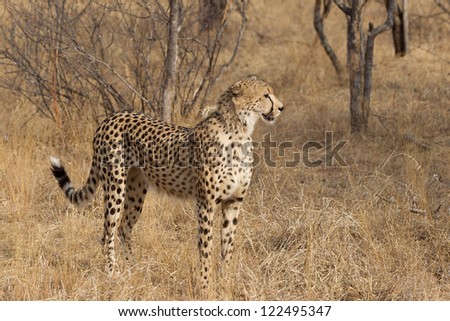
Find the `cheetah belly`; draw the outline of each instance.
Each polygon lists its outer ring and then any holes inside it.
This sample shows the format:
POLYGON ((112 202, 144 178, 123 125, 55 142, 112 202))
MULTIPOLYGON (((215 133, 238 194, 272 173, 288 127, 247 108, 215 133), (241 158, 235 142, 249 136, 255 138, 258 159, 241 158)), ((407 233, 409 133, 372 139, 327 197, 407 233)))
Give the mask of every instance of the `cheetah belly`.
POLYGON ((195 174, 191 168, 169 167, 163 169, 151 167, 145 167, 144 171, 151 185, 155 186, 156 188, 161 189, 172 195, 179 196, 191 196, 195 195, 196 182, 196 178, 195 174))

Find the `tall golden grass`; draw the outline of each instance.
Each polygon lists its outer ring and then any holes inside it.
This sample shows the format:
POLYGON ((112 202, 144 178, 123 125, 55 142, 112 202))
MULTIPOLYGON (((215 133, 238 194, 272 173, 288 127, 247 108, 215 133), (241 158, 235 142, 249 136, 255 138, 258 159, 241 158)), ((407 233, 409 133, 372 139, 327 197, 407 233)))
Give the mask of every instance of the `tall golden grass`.
MULTIPOLYGON (((271 83, 286 106, 286 111, 274 126, 260 123, 254 137, 258 141, 269 131, 275 141, 291 141, 295 146, 284 156, 274 154, 276 168, 262 164, 255 169, 252 186, 243 208, 238 228, 236 252, 227 277, 222 281, 217 265, 215 294, 219 300, 450 300, 450 137, 449 26, 438 19, 427 18, 434 10, 432 1, 411 1, 411 52, 406 58, 395 58, 389 32, 380 36, 376 43, 370 131, 363 137, 349 136, 348 88, 340 85, 313 31, 311 2, 288 0, 273 6, 272 1, 253 1, 250 10, 249 27, 236 63, 219 84, 218 92, 235 80, 249 74, 257 74, 271 83), (306 141, 324 141, 326 131, 333 131, 334 142, 348 140, 341 153, 348 165, 310 168, 301 164, 292 169, 283 165, 306 141)), ((68 204, 50 174, 48 155, 58 155, 63 159, 74 183, 81 184, 89 171, 92 136, 96 125, 84 119, 58 130, 55 123, 33 114, 35 109, 26 100, 1 90, 0 137, 0 294, 1 300, 192 300, 198 298, 197 275, 196 221, 194 204, 156 193, 148 195, 143 214, 135 229, 133 239, 137 264, 128 272, 119 255, 123 274, 111 280, 103 271, 105 260, 99 241, 102 231, 101 195, 86 209, 78 209, 68 204)), ((345 20, 337 9, 326 21, 327 33, 343 62, 345 54, 345 20)), ((369 17, 382 17, 383 6, 373 3, 366 9, 369 17)), ((314 160, 323 156, 323 150, 317 150, 309 156, 314 160)), ((219 263, 219 251, 216 245, 215 261, 219 263)), ((215 244, 219 245, 217 225, 215 244)))

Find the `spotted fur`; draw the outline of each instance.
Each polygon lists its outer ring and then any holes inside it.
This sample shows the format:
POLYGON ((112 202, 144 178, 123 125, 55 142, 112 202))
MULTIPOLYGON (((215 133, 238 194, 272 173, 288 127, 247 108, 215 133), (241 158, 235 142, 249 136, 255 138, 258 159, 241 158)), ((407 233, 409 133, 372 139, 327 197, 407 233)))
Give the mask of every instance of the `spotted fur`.
POLYGON ((225 265, 231 260, 235 233, 240 209, 248 190, 252 173, 252 143, 251 136, 257 119, 261 117, 268 122, 273 122, 283 109, 283 105, 274 95, 272 87, 265 82, 254 77, 250 77, 235 83, 220 96, 216 110, 194 128, 187 128, 166 123, 137 112, 119 112, 105 119, 95 132, 93 146, 94 150, 91 169, 85 185, 79 189, 74 188, 61 162, 55 157, 50 158, 52 171, 66 197, 74 204, 82 206, 90 202, 98 186, 102 185, 104 192, 104 242, 107 254, 107 270, 110 275, 117 269, 115 255, 115 236, 119 237, 124 246, 125 260, 131 260, 131 232, 141 213, 146 193, 151 185, 177 196, 193 196, 197 205, 201 284, 203 289, 208 289, 211 276, 212 229, 215 210, 220 206, 222 213, 221 253, 225 265))

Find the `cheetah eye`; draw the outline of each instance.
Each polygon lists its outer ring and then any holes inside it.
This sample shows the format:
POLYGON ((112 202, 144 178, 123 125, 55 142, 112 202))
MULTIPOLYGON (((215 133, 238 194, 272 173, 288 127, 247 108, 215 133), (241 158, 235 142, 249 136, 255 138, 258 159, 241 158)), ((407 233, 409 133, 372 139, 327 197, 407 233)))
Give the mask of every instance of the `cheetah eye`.
POLYGON ((270 96, 270 94, 266 93, 268 94, 264 94, 265 99, 266 98, 269 98, 270 96))

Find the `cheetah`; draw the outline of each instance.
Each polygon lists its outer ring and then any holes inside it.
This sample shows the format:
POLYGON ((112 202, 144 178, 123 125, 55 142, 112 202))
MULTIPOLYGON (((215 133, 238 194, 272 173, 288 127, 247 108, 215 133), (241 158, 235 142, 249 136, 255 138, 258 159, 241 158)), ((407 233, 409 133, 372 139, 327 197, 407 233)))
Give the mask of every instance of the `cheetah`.
POLYGON ((193 128, 187 128, 167 123, 138 112, 118 112, 105 119, 96 130, 93 142, 93 152, 92 165, 85 185, 79 189, 74 188, 60 160, 54 156, 50 157, 52 172, 68 200, 75 205, 84 206, 91 201, 97 188, 101 183, 104 193, 104 226, 103 241, 107 258, 107 272, 111 275, 118 271, 115 256, 115 236, 119 238, 123 246, 125 261, 132 261, 132 255, 130 238, 132 230, 142 211, 145 195, 151 186, 177 196, 193 197, 196 201, 198 222, 198 245, 200 260, 200 284, 203 291, 208 289, 211 277, 212 230, 214 214, 217 207, 221 206, 222 216, 221 243, 221 255, 224 266, 228 265, 231 259, 239 213, 248 190, 252 174, 252 135, 256 121, 260 118, 271 124, 280 115, 284 108, 283 104, 274 94, 273 87, 253 75, 233 84, 220 96, 213 112, 193 128))

